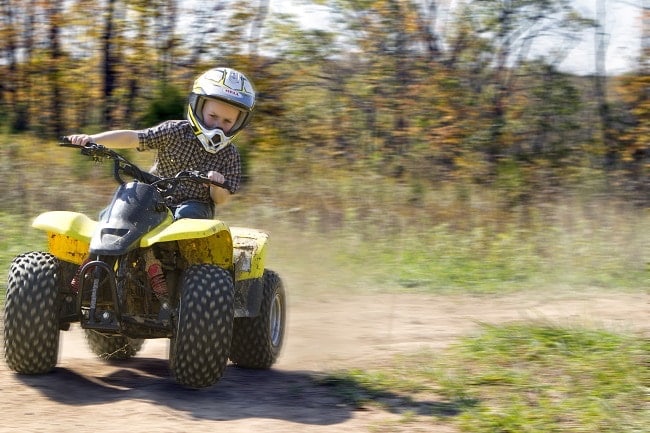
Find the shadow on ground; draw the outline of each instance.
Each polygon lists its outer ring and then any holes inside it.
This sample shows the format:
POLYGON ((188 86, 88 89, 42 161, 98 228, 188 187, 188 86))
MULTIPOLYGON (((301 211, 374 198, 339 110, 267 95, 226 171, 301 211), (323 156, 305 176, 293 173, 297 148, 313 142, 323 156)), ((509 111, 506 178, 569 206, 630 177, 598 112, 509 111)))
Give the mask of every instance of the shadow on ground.
POLYGON ((198 390, 187 389, 180 386, 170 377, 167 361, 153 358, 135 358, 116 364, 104 364, 99 369, 97 364, 81 360, 76 367, 57 367, 49 374, 37 376, 15 375, 19 381, 43 394, 46 398, 59 403, 78 407, 135 399, 182 412, 196 419, 215 420, 231 420, 247 418, 271 418, 305 424, 326 425, 342 423, 349 419, 354 409, 325 387, 320 386, 315 382, 313 373, 277 370, 251 370, 228 366, 221 380, 211 387, 198 390))
MULTIPOLYGON (((192 390, 181 387, 170 376, 167 361, 153 358, 133 358, 116 364, 102 364, 99 369, 97 363, 81 359, 75 367, 57 367, 49 374, 38 376, 15 376, 20 382, 42 393, 44 397, 61 404, 83 407, 129 400, 145 401, 168 410, 178 411, 199 420, 225 421, 252 418, 265 418, 312 425, 333 425, 343 423, 351 418, 353 412, 364 408, 344 398, 330 382, 322 380, 322 374, 308 371, 266 370, 251 370, 228 366, 221 380, 210 388, 192 390)), ((385 409, 393 413, 415 409, 420 415, 455 416, 455 411, 444 403, 433 401, 394 405, 385 409)), ((403 396, 388 395, 386 390, 381 396, 382 401, 404 401, 403 396)))

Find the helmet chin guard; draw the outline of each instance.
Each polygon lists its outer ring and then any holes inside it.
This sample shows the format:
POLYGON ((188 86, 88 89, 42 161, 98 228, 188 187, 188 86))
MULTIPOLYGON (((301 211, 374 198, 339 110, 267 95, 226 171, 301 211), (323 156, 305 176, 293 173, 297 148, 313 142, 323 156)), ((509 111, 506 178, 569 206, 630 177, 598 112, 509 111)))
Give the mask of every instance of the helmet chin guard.
POLYGON ((195 118, 193 112, 188 108, 187 116, 196 136, 199 140, 206 151, 210 153, 216 153, 228 145, 236 136, 236 134, 232 135, 229 138, 220 128, 212 129, 206 129, 202 122, 195 118))

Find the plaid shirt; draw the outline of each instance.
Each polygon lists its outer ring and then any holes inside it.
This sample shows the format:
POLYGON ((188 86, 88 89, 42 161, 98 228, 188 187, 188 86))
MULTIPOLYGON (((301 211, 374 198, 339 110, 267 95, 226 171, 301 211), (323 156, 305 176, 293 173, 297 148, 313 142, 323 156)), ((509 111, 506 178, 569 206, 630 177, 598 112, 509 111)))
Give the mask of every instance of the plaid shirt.
MULTIPOLYGON (((196 170, 206 173, 211 170, 216 171, 224 175, 227 188, 231 193, 235 193, 239 186, 241 175, 241 162, 239 153, 232 143, 228 144, 225 148, 214 154, 205 151, 202 145, 195 135, 188 121, 184 120, 170 120, 153 127, 139 131, 138 135, 139 141, 138 150, 157 149, 157 154, 151 172, 162 177, 173 177, 179 172, 185 170, 196 170)), ((182 182, 172 196, 172 204, 179 204, 188 200, 194 200, 208 203, 212 203, 208 185, 191 182, 182 182)))

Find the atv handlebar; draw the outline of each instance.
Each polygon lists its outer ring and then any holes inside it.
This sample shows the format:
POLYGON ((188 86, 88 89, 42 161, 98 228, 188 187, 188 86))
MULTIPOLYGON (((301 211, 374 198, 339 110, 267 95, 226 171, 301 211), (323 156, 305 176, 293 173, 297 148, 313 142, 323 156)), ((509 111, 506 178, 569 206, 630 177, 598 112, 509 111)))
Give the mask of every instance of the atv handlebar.
POLYGON ((127 183, 121 177, 122 172, 138 181, 146 183, 156 187, 162 192, 170 193, 182 181, 190 181, 200 183, 205 183, 221 187, 226 189, 226 185, 209 179, 206 173, 188 170, 179 172, 175 177, 167 178, 163 178, 142 170, 137 166, 118 153, 102 145, 91 142, 84 145, 78 145, 73 143, 66 137, 61 137, 59 145, 63 147, 69 147, 79 149, 82 155, 88 156, 96 160, 107 159, 112 159, 114 163, 113 174, 116 181, 121 184, 127 183))

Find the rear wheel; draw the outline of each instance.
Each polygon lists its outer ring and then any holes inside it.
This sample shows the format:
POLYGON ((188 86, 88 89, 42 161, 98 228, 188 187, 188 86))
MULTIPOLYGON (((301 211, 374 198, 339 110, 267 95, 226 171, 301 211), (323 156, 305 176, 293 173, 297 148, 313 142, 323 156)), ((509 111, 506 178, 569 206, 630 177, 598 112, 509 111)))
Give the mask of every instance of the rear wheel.
POLYGON ((126 360, 136 355, 143 346, 144 339, 132 339, 120 335, 116 336, 103 334, 94 330, 86 329, 85 332, 87 342, 91 351, 101 359, 110 360, 126 360))
POLYGON ((233 363, 241 367, 262 369, 269 368, 275 363, 280 353, 283 343, 286 324, 286 299, 283 285, 278 273, 265 269, 263 277, 263 298, 259 315, 251 318, 235 318, 230 357, 233 363))
POLYGON ((5 356, 7 364, 14 371, 24 374, 40 374, 50 372, 55 366, 58 359, 60 326, 59 321, 59 311, 60 307, 58 297, 60 284, 63 280, 60 261, 50 254, 42 252, 32 252, 16 256, 9 269, 4 314, 4 326, 5 356))
POLYGON ((210 265, 193 265, 185 271, 180 287, 180 296, 174 334, 170 346, 170 370, 179 384, 192 388, 200 388, 212 385, 222 376, 227 364, 232 332, 234 313, 234 285, 229 273, 224 269, 210 265))

